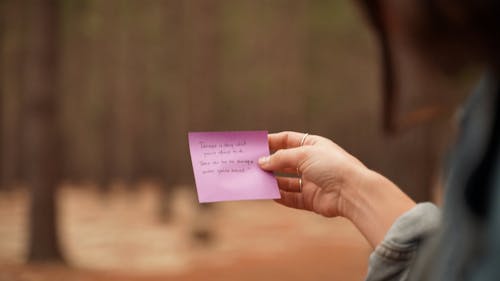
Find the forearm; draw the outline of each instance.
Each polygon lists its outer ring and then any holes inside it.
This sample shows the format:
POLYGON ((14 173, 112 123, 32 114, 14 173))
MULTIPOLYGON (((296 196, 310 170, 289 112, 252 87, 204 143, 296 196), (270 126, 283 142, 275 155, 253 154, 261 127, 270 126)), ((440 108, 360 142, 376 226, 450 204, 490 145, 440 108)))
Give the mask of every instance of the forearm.
POLYGON ((389 229, 397 218, 415 206, 415 202, 398 188, 397 186, 386 178, 377 173, 367 169, 363 175, 350 185, 342 189, 341 200, 341 209, 342 215, 350 220, 356 226, 374 249, 381 242, 389 229))

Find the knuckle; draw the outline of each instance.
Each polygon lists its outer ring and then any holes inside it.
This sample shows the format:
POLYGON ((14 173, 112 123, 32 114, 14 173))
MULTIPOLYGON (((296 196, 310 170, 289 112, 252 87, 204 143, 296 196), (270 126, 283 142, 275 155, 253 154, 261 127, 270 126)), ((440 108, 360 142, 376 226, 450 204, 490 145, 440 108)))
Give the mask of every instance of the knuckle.
POLYGON ((300 153, 300 158, 304 160, 308 159, 314 155, 315 149, 314 147, 310 146, 303 146, 300 153))
POLYGON ((282 161, 285 151, 282 149, 280 149, 276 151, 273 156, 275 162, 276 161, 282 161))
POLYGON ((303 148, 305 149, 300 149, 298 152, 297 163, 296 163, 298 168, 302 169, 306 162, 307 162, 308 158, 308 153, 307 149, 303 148))

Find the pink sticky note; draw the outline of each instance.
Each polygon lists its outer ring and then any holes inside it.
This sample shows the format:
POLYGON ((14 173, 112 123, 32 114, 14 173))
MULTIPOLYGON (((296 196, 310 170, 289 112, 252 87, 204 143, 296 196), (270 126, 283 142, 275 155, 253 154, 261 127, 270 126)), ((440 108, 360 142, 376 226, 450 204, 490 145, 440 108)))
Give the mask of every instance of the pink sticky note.
POLYGON ((258 157, 269 155, 267 131, 233 131, 231 132, 192 132, 188 133, 190 151, 199 202, 211 202, 237 200, 268 199, 278 199, 280 195, 276 180, 272 174, 261 169, 258 165, 258 157))

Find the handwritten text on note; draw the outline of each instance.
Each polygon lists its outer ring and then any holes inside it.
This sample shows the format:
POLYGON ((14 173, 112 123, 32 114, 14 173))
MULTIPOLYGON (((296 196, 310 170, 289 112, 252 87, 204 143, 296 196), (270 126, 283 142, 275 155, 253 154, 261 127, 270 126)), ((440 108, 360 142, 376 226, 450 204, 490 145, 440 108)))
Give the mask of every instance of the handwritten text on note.
POLYGON ((273 175, 260 169, 257 162, 259 157, 269 155, 267 131, 233 131, 231 132, 192 132, 188 134, 191 157, 199 201, 204 202, 262 199, 275 199, 280 197, 276 181, 273 175))

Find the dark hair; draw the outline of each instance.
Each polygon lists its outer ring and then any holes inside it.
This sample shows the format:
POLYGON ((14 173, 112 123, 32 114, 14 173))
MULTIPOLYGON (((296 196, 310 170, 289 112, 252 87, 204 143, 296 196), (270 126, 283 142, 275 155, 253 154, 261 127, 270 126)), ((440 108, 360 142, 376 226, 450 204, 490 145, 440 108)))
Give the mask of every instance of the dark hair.
POLYGON ((499 53, 500 49, 500 1, 496 0, 426 0, 424 9, 429 18, 424 19, 421 31, 422 43, 436 48, 438 52, 445 52, 451 49, 460 52, 465 56, 477 56, 488 63, 498 64, 499 53))
MULTIPOLYGON (((485 60, 489 63, 498 63, 500 56, 500 1, 496 0, 419 0, 420 16, 414 30, 409 30, 416 39, 414 43, 419 44, 422 50, 428 50, 437 55, 449 54, 466 56, 473 56, 485 60)), ((381 0, 361 0, 367 14, 370 22, 378 33, 382 36, 386 36, 381 15, 381 0)))
MULTIPOLYGON (((478 62, 483 61, 498 69, 500 65, 500 0, 415 0, 419 10, 417 22, 408 31, 418 49, 425 54, 431 56, 433 61, 442 66, 460 61, 467 60, 478 62)), ((382 58, 384 94, 383 124, 386 132, 393 133, 406 126, 397 124, 395 116, 398 97, 394 90, 394 67, 391 54, 393 46, 389 44, 389 37, 382 16, 382 4, 380 0, 358 0, 375 32, 379 40, 382 58)), ((422 122, 416 119, 428 118, 430 116, 418 116, 415 120, 409 120, 408 124, 422 122)), ((452 70, 455 65, 451 65, 452 70)))

